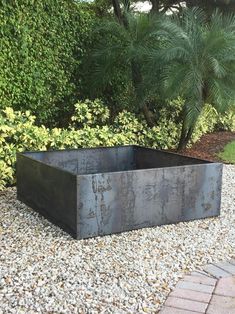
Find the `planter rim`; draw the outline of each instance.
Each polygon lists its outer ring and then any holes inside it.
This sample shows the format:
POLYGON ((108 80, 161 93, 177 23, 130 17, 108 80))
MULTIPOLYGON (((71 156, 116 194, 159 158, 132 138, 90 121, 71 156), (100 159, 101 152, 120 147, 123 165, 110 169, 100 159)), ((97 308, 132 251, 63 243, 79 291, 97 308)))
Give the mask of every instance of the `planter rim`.
POLYGON ((31 151, 17 152, 17 156, 23 156, 37 163, 43 164, 45 166, 59 170, 73 175, 79 177, 99 175, 104 173, 108 174, 119 173, 133 173, 137 172, 137 173, 145 171, 153 171, 157 169, 167 169, 171 168, 172 169, 176 168, 189 167, 193 167, 200 166, 204 164, 209 165, 209 164, 214 165, 224 165, 220 162, 215 162, 208 160, 191 157, 180 154, 174 152, 170 152, 163 150, 137 145, 118 145, 116 146, 104 146, 84 148, 70 149, 62 149, 38 151, 31 151), (109 149, 122 148, 126 147, 130 147, 151 150, 158 152, 164 153, 170 155, 174 155, 185 158, 189 160, 194 160, 201 161, 201 163, 186 165, 188 164, 182 165, 171 166, 161 167, 153 167, 149 168, 115 171, 99 172, 84 174, 75 174, 71 171, 65 169, 61 167, 55 165, 51 165, 37 159, 32 156, 32 155, 40 153, 49 153, 53 154, 55 152, 62 152, 84 150, 109 149))

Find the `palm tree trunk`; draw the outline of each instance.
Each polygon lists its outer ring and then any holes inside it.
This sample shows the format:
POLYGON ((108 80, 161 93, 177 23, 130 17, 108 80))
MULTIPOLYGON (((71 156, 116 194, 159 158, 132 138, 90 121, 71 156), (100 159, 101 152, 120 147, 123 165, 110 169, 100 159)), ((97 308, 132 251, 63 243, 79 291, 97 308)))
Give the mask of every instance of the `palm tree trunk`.
POLYGON ((148 107, 146 102, 143 103, 142 99, 141 101, 142 96, 140 91, 140 87, 142 82, 142 77, 140 67, 138 63, 132 60, 131 64, 132 74, 132 80, 135 92, 137 102, 139 103, 140 108, 141 108, 148 126, 151 127, 155 126, 154 125, 154 122, 152 116, 152 114, 148 107))
POLYGON ((184 121, 183 122, 181 130, 181 133, 179 143, 177 149, 177 151, 180 151, 184 149, 187 144, 186 142, 185 144, 185 140, 187 132, 186 129, 184 121))
POLYGON ((185 124, 184 122, 182 126, 180 139, 177 149, 177 151, 181 151, 185 149, 186 149, 187 146, 192 136, 195 126, 195 124, 187 129, 185 126, 185 124))

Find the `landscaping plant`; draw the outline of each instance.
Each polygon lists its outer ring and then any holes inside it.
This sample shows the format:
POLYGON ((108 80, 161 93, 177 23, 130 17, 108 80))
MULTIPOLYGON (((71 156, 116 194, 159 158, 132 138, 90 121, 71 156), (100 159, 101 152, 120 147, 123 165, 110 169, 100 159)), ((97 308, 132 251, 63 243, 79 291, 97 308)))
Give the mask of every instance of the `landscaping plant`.
POLYGON ((68 118, 72 113, 74 103, 77 99, 81 76, 80 71, 80 64, 85 52, 85 45, 89 39, 90 30, 94 19, 94 15, 87 5, 78 1, 58 0, 42 0, 38 1, 30 0, 0 0, 0 27, 1 31, 0 42, 1 51, 0 56, 0 108, 11 107, 15 110, 31 110, 36 116, 36 120, 38 124, 42 123, 48 126, 65 125, 68 118))
MULTIPOLYGON (((208 103, 215 108, 218 113, 223 113, 235 107, 235 15, 222 15, 219 11, 215 11, 208 22, 203 10, 195 8, 191 10, 185 10, 182 16, 173 16, 163 20, 161 27, 162 38, 164 43, 160 50, 158 49, 152 51, 150 58, 150 65, 155 59, 157 64, 161 60, 162 81, 164 85, 165 94, 173 98, 179 95, 185 100, 182 115, 182 126, 180 139, 178 149, 182 149, 186 147, 191 138, 197 122, 204 107, 208 103)), ((159 70, 157 67, 152 67, 152 71, 159 70)))
MULTIPOLYGON (((107 106, 97 99, 93 101, 87 100, 83 102, 79 101, 74 107, 74 114, 70 120, 68 129, 60 128, 55 128, 49 129, 42 125, 38 127, 35 123, 36 117, 32 115, 29 111, 24 112, 16 111, 9 107, 0 112, 0 189, 15 183, 15 171, 16 153, 26 151, 61 149, 120 145, 133 144, 163 149, 175 148, 179 139, 179 133, 181 125, 176 122, 174 118, 166 115, 164 107, 160 113, 160 117, 157 125, 152 128, 148 127, 143 116, 134 114, 125 110, 121 111, 116 117, 113 123, 109 123, 110 117, 110 112, 107 106)), ((197 140, 205 133, 213 130, 218 120, 218 116, 212 107, 208 106, 204 108, 203 113, 197 123, 193 137, 193 143, 197 140)), ((176 116, 180 114, 181 100, 177 99, 168 103, 168 107, 177 107, 176 116)), ((230 120, 225 119, 226 123, 230 120)))

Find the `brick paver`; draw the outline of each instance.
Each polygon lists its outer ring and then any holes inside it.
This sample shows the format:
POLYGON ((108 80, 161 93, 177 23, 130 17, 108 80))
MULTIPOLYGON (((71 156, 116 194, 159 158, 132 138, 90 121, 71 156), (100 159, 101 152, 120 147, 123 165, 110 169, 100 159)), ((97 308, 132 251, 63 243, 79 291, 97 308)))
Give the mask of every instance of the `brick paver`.
POLYGON ((212 294, 199 292, 197 291, 175 288, 170 294, 170 296, 173 296, 185 299, 191 299, 189 300, 199 301, 207 303, 209 303, 210 300, 212 296, 212 294))
POLYGON ((201 271, 197 270, 199 271, 195 271, 191 273, 191 275, 196 276, 197 276, 206 277, 204 276, 211 278, 215 278, 209 274, 205 272, 200 270, 201 271))
POLYGON ((232 274, 235 275, 235 265, 231 263, 227 262, 222 263, 221 261, 221 263, 217 263, 216 265, 226 271, 227 271, 232 274))
POLYGON ((224 305, 212 304, 210 304, 206 313, 207 314, 235 314, 234 307, 232 308, 225 307, 224 305))
POLYGON ((219 280, 215 289, 214 294, 231 297, 235 298, 235 277, 226 277, 228 278, 223 278, 219 280))
POLYGON ((180 309, 188 310, 189 309, 192 311, 201 313, 205 313, 205 311, 207 307, 207 303, 203 303, 201 302, 184 299, 170 296, 166 301, 165 305, 169 307, 174 307, 180 309))
POLYGON ((231 276, 232 275, 228 272, 212 264, 207 264, 209 265, 205 266, 204 270, 215 277, 219 279, 220 278, 231 276))
POLYGON ((205 266, 203 271, 200 270, 192 272, 190 275, 186 275, 183 279, 178 282, 175 289, 170 293, 165 303, 163 309, 159 312, 162 314, 194 314, 198 313, 213 314, 235 314, 235 259, 228 261, 215 264, 209 264, 205 266))
POLYGON ((219 304, 230 304, 232 303, 235 307, 235 299, 232 297, 223 296, 217 295, 213 295, 211 299, 210 303, 219 304))
POLYGON ((178 309, 171 307, 167 307, 165 306, 161 312, 161 314, 196 314, 200 312, 194 312, 187 310, 178 309))
POLYGON ((223 296, 213 295, 207 311, 207 314, 234 314, 235 312, 235 298, 227 297, 223 296))
POLYGON ((207 293, 212 293, 214 289, 214 287, 212 286, 191 282, 182 280, 178 282, 176 286, 178 288, 191 290, 196 291, 207 293))
POLYGON ((214 287, 217 281, 216 279, 211 278, 203 276, 198 276, 188 275, 184 277, 184 281, 186 281, 202 284, 209 285, 214 287))

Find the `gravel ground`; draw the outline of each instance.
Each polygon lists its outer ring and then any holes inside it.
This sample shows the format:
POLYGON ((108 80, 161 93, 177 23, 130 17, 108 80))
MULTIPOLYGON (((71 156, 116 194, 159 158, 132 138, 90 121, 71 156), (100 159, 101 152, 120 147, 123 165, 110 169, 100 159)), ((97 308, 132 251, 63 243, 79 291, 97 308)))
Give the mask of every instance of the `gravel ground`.
POLYGON ((0 227, 1 239, 0 270, 1 274, 0 283, 0 313, 129 313, 156 313, 160 308, 169 292, 184 273, 195 269, 211 261, 215 262, 235 257, 235 166, 224 166, 222 209, 221 217, 140 230, 114 235, 79 241, 75 240, 40 216, 16 200, 15 189, 8 189, 0 194, 0 208, 1 222, 0 227))

